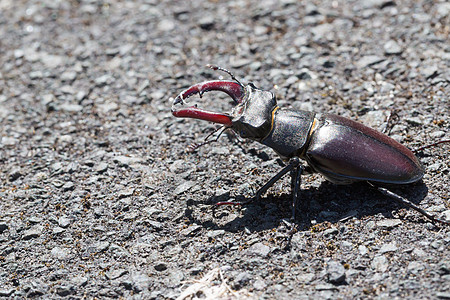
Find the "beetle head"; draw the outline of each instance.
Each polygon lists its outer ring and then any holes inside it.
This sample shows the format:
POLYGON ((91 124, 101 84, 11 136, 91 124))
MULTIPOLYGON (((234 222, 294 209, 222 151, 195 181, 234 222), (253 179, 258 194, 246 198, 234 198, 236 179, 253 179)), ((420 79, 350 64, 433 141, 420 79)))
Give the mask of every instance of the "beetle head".
POLYGON ((233 110, 232 128, 243 138, 249 138, 255 140, 261 140, 269 134, 272 126, 272 113, 276 107, 277 103, 274 94, 268 91, 264 91, 255 87, 252 83, 246 86, 246 93, 245 97, 233 110))

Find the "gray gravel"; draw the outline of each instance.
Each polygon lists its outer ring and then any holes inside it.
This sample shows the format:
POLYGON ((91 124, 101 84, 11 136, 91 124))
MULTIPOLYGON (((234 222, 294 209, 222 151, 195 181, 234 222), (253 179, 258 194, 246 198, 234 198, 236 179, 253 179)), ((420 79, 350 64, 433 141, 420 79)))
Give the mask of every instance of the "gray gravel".
MULTIPOLYGON (((444 1, 271 1, 178 1, 0 0, 0 180, 0 297, 83 298, 129 298, 164 299, 205 297, 300 299, 315 298, 419 298, 450 299, 450 228, 433 226, 424 218, 360 184, 336 187, 317 175, 303 177, 301 197, 311 200, 311 210, 298 221, 299 231, 293 235, 290 249, 285 248, 289 229, 283 221, 291 216, 288 178, 278 183, 258 202, 245 207, 219 207, 213 211, 211 202, 247 197, 279 170, 274 152, 257 144, 225 135, 217 142, 186 154, 189 144, 198 143, 217 126, 200 121, 175 119, 170 112, 171 98, 189 85, 205 80, 226 77, 203 66, 209 62, 231 69, 239 79, 275 92, 282 107, 337 113, 383 131, 391 111, 390 136, 411 148, 449 138, 450 48, 449 44, 450 4, 444 1)), ((449 195, 449 144, 422 151, 420 157, 427 172, 422 182, 408 187, 391 188, 439 217, 450 218, 449 195)), ((229 112, 230 101, 218 94, 208 94, 197 100, 201 106, 229 112)))

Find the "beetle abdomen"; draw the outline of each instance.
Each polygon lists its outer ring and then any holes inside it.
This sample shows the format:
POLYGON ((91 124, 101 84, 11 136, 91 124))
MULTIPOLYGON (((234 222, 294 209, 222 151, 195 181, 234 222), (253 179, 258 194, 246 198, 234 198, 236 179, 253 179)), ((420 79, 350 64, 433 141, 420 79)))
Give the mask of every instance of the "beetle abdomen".
POLYGON ((368 181, 399 184, 405 184, 419 181, 423 176, 423 167, 415 155, 407 148, 389 137, 359 123, 336 115, 325 114, 319 119, 320 125, 313 133, 305 158, 313 169, 322 174, 330 181, 341 184, 345 184, 357 181, 368 181))

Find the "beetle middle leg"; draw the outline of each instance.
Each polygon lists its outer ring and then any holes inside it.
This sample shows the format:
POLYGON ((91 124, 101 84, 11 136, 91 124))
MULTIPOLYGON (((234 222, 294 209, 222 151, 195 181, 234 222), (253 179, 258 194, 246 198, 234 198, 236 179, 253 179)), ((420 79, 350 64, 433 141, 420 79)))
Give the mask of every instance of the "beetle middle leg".
POLYGON ((300 166, 300 160, 298 157, 294 157, 292 158, 291 158, 288 165, 284 167, 281 171, 274 176, 264 185, 257 191, 254 198, 255 200, 259 200, 264 193, 276 182, 283 177, 287 173, 292 171, 300 166))
MULTIPOLYGON (((301 176, 304 170, 304 168, 302 165, 298 165, 297 167, 292 170, 291 171, 291 184, 292 198, 293 196, 292 203, 292 219, 295 223, 296 218, 296 214, 298 205, 298 201, 299 197, 301 180, 301 176)), ((306 205, 302 205, 302 211, 307 211, 309 207, 309 203, 306 203, 306 205)))
POLYGON ((296 219, 296 213, 297 207, 298 197, 300 190, 301 176, 305 168, 305 167, 301 165, 300 159, 298 157, 294 157, 289 160, 288 164, 280 171, 274 176, 256 192, 254 197, 253 197, 247 201, 241 202, 234 202, 230 201, 224 202, 219 202, 215 205, 244 205, 260 199, 264 193, 286 174, 290 172, 291 176, 292 202, 292 220, 295 221, 296 219))
POLYGON ((282 170, 273 177, 263 186, 258 190, 255 196, 252 200, 254 199, 259 200, 264 193, 276 182, 289 172, 291 176, 291 182, 292 204, 292 221, 296 221, 296 214, 298 201, 299 197, 301 180, 301 176, 305 168, 301 163, 299 157, 294 157, 290 159, 289 164, 282 169, 282 170))

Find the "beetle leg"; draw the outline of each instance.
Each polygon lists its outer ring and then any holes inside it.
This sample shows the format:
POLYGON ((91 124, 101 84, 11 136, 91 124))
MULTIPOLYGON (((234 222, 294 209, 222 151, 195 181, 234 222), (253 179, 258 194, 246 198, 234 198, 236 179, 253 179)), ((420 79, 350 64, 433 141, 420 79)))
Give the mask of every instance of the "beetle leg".
POLYGON ((280 179, 286 174, 299 167, 300 163, 300 159, 297 157, 293 157, 295 158, 291 158, 288 165, 284 167, 281 171, 274 176, 256 192, 255 196, 248 200, 249 201, 241 202, 230 202, 232 201, 225 202, 221 202, 215 204, 217 205, 244 205, 249 203, 255 200, 259 200, 264 193, 276 182, 280 179))
POLYGON ((191 153, 198 149, 199 148, 207 144, 209 144, 218 141, 218 140, 225 130, 229 128, 226 127, 219 127, 212 132, 206 136, 205 140, 201 143, 193 143, 190 145, 189 145, 187 150, 186 151, 186 152, 191 153), (221 131, 214 139, 210 140, 208 139, 219 130, 221 130, 221 131))
MULTIPOLYGON (((296 217, 296 213, 298 204, 300 188, 301 180, 301 176, 304 170, 304 166, 300 165, 299 165, 292 170, 291 171, 291 184, 292 198, 293 196, 292 203, 292 219, 295 223, 296 217)), ((303 205, 302 210, 304 210, 305 206, 309 207, 309 203, 305 203, 308 205, 303 205)))
POLYGON ((434 147, 440 144, 445 143, 450 143, 450 140, 443 140, 436 142, 432 144, 426 145, 418 148, 412 151, 415 153, 416 153, 428 148, 434 147))
MULTIPOLYGON (((282 220, 287 225, 289 229, 287 233, 285 246, 282 248, 285 250, 289 250, 291 247, 291 242, 294 234, 297 232, 296 215, 299 197, 300 188, 301 180, 301 176, 305 168, 300 162, 298 158, 294 162, 294 168, 290 171, 291 179, 292 206, 292 215, 291 219, 292 223, 282 220)), ((309 207, 309 201, 306 206, 309 207)), ((302 209, 306 207, 302 207, 302 209)))
POLYGON ((273 177, 263 186, 258 190, 254 198, 255 200, 259 200, 264 193, 276 182, 280 179, 287 173, 298 167, 300 164, 300 159, 297 157, 295 157, 290 159, 289 164, 273 177))
POLYGON ((395 118, 398 118, 398 115, 394 109, 391 109, 388 117, 384 128, 382 131, 382 133, 387 135, 389 136, 392 129, 392 127, 396 124, 392 124, 392 120, 395 118))
POLYGON ((375 188, 383 194, 395 200, 399 203, 407 206, 415 210, 429 219, 433 222, 442 223, 440 224, 450 225, 450 222, 445 220, 439 219, 435 217, 423 209, 413 203, 405 198, 398 195, 392 192, 385 188, 380 187, 375 185, 370 182, 368 182, 371 186, 375 188))

